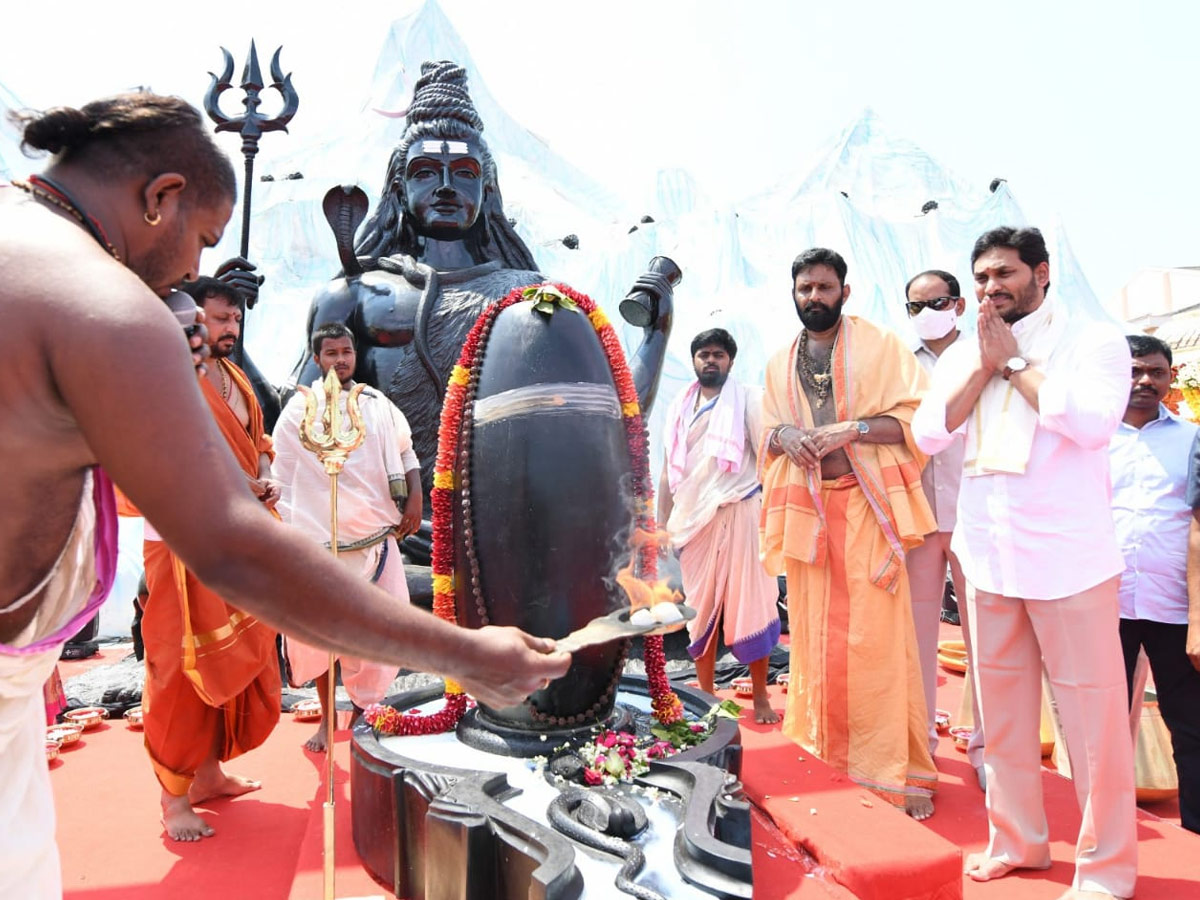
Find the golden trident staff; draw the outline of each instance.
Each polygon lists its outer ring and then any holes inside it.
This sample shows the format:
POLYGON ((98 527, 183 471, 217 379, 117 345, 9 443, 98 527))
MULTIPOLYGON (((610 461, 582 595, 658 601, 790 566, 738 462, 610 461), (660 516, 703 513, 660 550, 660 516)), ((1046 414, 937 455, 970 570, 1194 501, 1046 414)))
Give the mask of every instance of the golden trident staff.
MULTIPOLYGON (((346 414, 350 423, 348 429, 342 430, 341 381, 332 367, 323 381, 325 404, 321 419, 322 431, 316 430, 318 405, 317 395, 306 386, 296 386, 305 398, 305 413, 299 429, 299 439, 304 448, 315 453, 330 479, 330 549, 336 559, 338 552, 338 477, 349 455, 362 444, 365 436, 358 399, 365 386, 357 383, 346 398, 346 414)), ((326 730, 327 749, 326 798, 323 808, 324 842, 323 846, 324 878, 324 900, 334 900, 335 850, 334 742, 336 714, 335 695, 335 653, 329 652, 326 730)))

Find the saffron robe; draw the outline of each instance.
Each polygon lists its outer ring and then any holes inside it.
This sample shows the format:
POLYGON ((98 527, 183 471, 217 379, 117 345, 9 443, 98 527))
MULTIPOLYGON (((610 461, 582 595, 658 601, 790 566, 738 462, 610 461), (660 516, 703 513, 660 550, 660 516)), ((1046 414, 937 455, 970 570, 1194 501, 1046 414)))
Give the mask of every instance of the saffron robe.
POLYGON ((907 794, 927 794, 936 787, 936 772, 927 745, 925 710, 904 554, 938 526, 921 487, 920 473, 925 460, 913 441, 909 425, 925 386, 925 375, 917 360, 896 335, 857 317, 844 316, 832 360, 832 397, 839 422, 888 415, 902 424, 904 441, 898 444, 851 443, 844 447, 852 472, 835 480, 823 482, 819 471, 802 468, 768 446, 771 429, 780 424, 813 428, 813 415, 797 376, 798 339, 774 356, 767 366, 759 460, 765 500, 759 542, 767 571, 787 574, 791 659, 791 677, 783 730, 789 737, 853 779, 900 806, 907 794))
MULTIPOLYGON (((233 607, 201 583, 161 540, 147 540, 144 545, 145 574, 149 594, 142 622, 146 670, 142 704, 145 742, 157 779, 167 792, 178 797, 187 793, 198 766, 216 749, 220 761, 231 759, 263 743, 279 719, 281 682, 276 650, 276 633, 253 617, 233 607)), ((201 389, 222 433, 246 475, 257 478, 260 454, 272 454, 271 438, 264 432, 262 415, 248 379, 240 369, 226 360, 225 365, 249 412, 249 428, 244 427, 207 378, 200 378, 201 389)))

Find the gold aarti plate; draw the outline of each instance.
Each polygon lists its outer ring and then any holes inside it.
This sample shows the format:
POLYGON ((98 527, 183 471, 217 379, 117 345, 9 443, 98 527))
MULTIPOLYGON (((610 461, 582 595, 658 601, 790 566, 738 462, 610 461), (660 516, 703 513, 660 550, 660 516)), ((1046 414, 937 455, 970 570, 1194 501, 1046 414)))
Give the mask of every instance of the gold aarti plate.
POLYGON ((99 725, 109 715, 104 707, 84 707, 64 713, 64 719, 79 725, 85 730, 89 730, 99 725))
POLYGON ((965 658, 950 656, 939 653, 937 658, 940 665, 946 670, 962 674, 966 674, 967 666, 965 658))
POLYGON ((956 749, 966 753, 969 743, 973 734, 973 728, 965 726, 956 726, 949 729, 949 734, 953 738, 956 749))
POLYGON ((67 722, 49 726, 47 730, 47 740, 58 740, 63 749, 79 741, 84 728, 79 724, 67 722))
POLYGON ((322 714, 319 699, 306 699, 297 702, 293 705, 292 710, 293 716, 296 721, 311 721, 320 719, 322 714))

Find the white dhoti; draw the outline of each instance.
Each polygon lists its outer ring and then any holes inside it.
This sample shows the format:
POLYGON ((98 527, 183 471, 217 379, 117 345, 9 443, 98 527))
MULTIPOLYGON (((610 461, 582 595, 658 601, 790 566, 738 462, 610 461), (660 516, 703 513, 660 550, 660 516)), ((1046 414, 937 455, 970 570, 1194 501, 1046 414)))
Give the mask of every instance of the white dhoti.
MULTIPOLYGON (((403 560, 394 537, 389 536, 386 540, 365 549, 338 552, 338 560, 361 573, 365 579, 372 580, 400 603, 409 603, 403 560)), ((361 708, 382 700, 399 672, 398 667, 345 656, 336 656, 340 665, 342 683, 354 704, 361 708)), ((293 684, 300 685, 312 680, 328 671, 330 655, 328 651, 311 647, 288 636, 284 641, 293 684)))
POLYGON ((53 671, 63 644, 84 622, 106 597, 115 565, 115 511, 108 482, 102 474, 90 473, 83 487, 79 516, 53 570, 32 590, 6 608, 13 611, 29 601, 41 603, 32 623, 10 645, 0 645, 0 897, 27 900, 61 900, 62 890, 59 856, 55 840, 55 813, 45 749, 46 723, 42 687, 53 671))
POLYGON ((761 495, 757 493, 752 497, 719 508, 708 525, 699 531, 680 551, 680 564, 686 604, 697 611, 696 617, 688 623, 690 656, 698 658, 710 649, 720 627, 724 642, 739 662, 748 664, 768 656, 778 641, 781 626, 777 610, 778 587, 776 579, 765 571, 758 552, 758 524, 761 513, 761 495))
MULTIPOLYGON (((393 485, 405 482, 406 474, 420 467, 412 449, 411 434, 403 414, 384 395, 366 386, 358 400, 364 436, 361 446, 349 454, 338 478, 338 547, 353 546, 358 549, 339 549, 338 558, 402 603, 409 603, 403 560, 396 541, 390 532, 402 520, 393 497, 393 485), (388 537, 371 544, 384 532, 388 537)), ((285 406, 273 434, 277 454, 273 470, 282 487, 278 508, 284 522, 327 545, 330 539, 330 479, 316 455, 302 448, 298 435, 305 412, 305 399, 299 392, 285 406)), ((399 668, 341 655, 342 682, 354 703, 361 708, 383 699, 399 668)), ((304 684, 329 670, 329 653, 284 636, 292 683, 304 684)), ((320 422, 326 400, 320 381, 312 383, 320 422)), ((347 417, 347 393, 341 394, 342 414, 347 417)))
POLYGON ((55 841, 55 814, 45 750, 45 712, 42 697, 43 684, 53 670, 60 651, 56 649, 38 655, 36 659, 21 659, 19 672, 10 657, 0 657, 0 898, 59 899, 62 893, 59 857, 55 841))

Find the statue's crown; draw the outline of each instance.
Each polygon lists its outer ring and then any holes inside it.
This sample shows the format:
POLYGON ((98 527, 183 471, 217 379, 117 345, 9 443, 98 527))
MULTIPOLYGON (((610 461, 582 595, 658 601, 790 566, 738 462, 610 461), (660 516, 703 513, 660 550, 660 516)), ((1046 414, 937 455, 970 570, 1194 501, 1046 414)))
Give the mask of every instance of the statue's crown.
POLYGON ((471 100, 467 87, 467 73, 463 67, 451 61, 425 61, 421 67, 421 74, 414 88, 413 99, 408 111, 407 122, 409 129, 418 124, 434 122, 448 118, 457 120, 478 132, 483 132, 483 123, 471 100))

